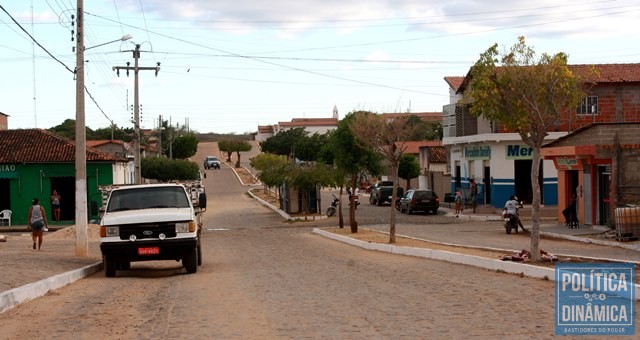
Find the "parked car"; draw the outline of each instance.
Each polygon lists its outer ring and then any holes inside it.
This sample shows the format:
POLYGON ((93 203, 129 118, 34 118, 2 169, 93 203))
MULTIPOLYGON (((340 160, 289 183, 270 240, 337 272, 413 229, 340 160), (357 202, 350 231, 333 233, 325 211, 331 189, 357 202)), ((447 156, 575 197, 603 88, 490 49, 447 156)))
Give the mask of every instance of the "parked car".
POLYGON ((204 161, 204 168, 207 169, 212 169, 210 168, 216 169, 220 169, 221 164, 218 158, 213 156, 207 156, 204 161))
MULTIPOLYGON (((391 203, 394 183, 393 181, 379 181, 372 185, 369 189, 370 195, 369 200, 370 204, 379 206, 387 202, 391 203)), ((402 196, 403 192, 403 187, 398 186, 396 190, 396 197, 398 198, 402 196)))
POLYGON ((406 194, 399 199, 396 208, 401 212, 405 212, 410 214, 416 211, 419 211, 436 214, 439 207, 439 199, 436 193, 431 190, 411 189, 406 192, 406 194))

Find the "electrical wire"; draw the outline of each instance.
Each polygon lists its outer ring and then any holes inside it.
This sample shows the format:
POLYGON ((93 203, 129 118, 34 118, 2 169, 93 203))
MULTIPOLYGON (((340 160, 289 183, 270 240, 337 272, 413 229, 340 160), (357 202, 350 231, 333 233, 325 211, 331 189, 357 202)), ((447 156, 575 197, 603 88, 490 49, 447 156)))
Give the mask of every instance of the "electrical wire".
POLYGON ((70 72, 74 74, 75 74, 75 71, 71 70, 67 65, 54 56, 43 46, 27 31, 10 15, 2 5, 0 5, 0 9, 8 15, 11 19, 23 32, 29 36, 29 38, 43 50, 53 59, 59 63, 70 72))

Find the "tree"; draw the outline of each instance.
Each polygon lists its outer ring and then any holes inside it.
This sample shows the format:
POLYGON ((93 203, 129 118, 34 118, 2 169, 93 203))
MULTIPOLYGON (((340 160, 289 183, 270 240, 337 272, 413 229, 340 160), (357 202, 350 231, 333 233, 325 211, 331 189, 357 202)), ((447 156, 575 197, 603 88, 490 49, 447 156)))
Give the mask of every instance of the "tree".
POLYGON ((251 167, 259 171, 257 177, 265 186, 265 193, 269 194, 270 192, 269 188, 278 187, 284 183, 286 176, 286 170, 289 163, 286 157, 269 153, 263 153, 251 158, 250 163, 251 167))
POLYGON ((218 147, 220 151, 226 153, 227 155, 227 162, 231 162, 231 156, 233 152, 231 144, 232 144, 232 140, 228 139, 226 139, 218 142, 218 147))
POLYGON ((151 158, 141 158, 141 176, 148 179, 154 179, 163 182, 174 180, 194 180, 199 178, 199 167, 197 163, 188 160, 176 159, 170 159, 162 157, 155 157, 151 158))
POLYGON ((184 159, 191 157, 197 152, 198 140, 195 134, 190 132, 184 132, 176 137, 173 141, 172 146, 172 154, 173 158, 184 159))
MULTIPOLYGON (((340 174, 349 178, 349 185, 353 190, 357 184, 357 180, 361 173, 366 172, 376 177, 381 171, 380 157, 369 147, 357 141, 351 126, 355 118, 355 114, 350 113, 339 123, 338 127, 331 136, 329 144, 334 156, 334 164, 338 170, 335 181, 339 186, 341 196, 344 180, 339 179, 340 174)), ((351 233, 358 233, 358 225, 355 216, 355 205, 353 201, 354 197, 350 197, 350 207, 349 212, 351 233)))
POLYGON ((266 139, 261 146, 263 152, 273 153, 279 155, 284 155, 290 157, 296 154, 296 145, 303 138, 308 136, 308 132, 303 128, 294 128, 279 132, 273 136, 266 139))
POLYGON ((410 180, 419 176, 421 172, 421 168, 419 162, 415 156, 411 154, 404 154, 400 161, 398 171, 398 176, 406 180, 406 185, 407 191, 410 187, 410 180))
POLYGON ((237 168, 241 167, 240 160, 241 162, 241 156, 240 152, 247 152, 251 150, 253 146, 246 141, 241 140, 237 140, 232 143, 232 148, 235 153, 236 151, 237 158, 235 166, 237 168))
POLYGON ((349 123, 349 127, 353 132, 357 142, 366 147, 370 147, 385 159, 389 166, 394 177, 394 181, 390 213, 390 236, 389 243, 395 243, 396 239, 396 214, 395 203, 397 199, 398 175, 398 169, 401 160, 408 147, 407 142, 409 138, 414 132, 414 127, 408 123, 408 117, 399 117, 392 120, 386 120, 383 116, 364 111, 354 112, 354 119, 349 123))
POLYGON ((470 81, 464 92, 463 103, 470 105, 470 113, 476 116, 483 116, 492 121, 499 122, 506 130, 518 132, 524 143, 533 149, 531 173, 531 179, 533 196, 532 209, 531 254, 533 260, 540 260, 539 246, 540 210, 541 194, 539 184, 539 165, 541 161, 540 151, 545 138, 562 113, 569 113, 575 109, 585 94, 580 86, 587 82, 571 72, 567 65, 567 55, 563 53, 551 55, 544 53, 537 60, 534 49, 526 45, 524 37, 519 37, 519 41, 508 50, 500 54, 495 44, 480 55, 480 59, 473 66, 468 77, 470 81))
POLYGON ((287 184, 302 193, 302 208, 304 213, 307 214, 309 205, 308 202, 308 196, 307 194, 319 187, 332 185, 333 181, 332 174, 328 166, 324 164, 313 163, 299 164, 290 164, 287 171, 286 180, 287 184))

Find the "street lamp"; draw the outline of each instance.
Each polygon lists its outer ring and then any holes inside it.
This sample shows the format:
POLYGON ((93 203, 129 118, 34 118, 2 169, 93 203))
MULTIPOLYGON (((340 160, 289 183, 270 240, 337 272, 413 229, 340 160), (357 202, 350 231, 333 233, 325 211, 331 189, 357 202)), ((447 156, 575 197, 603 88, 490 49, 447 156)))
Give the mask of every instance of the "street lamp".
POLYGON ((86 160, 86 142, 84 82, 84 51, 88 49, 104 45, 115 42, 131 39, 131 35, 125 35, 119 39, 88 48, 84 48, 83 0, 77 0, 77 17, 76 61, 76 113, 75 136, 75 177, 76 181, 75 194, 75 220, 76 242, 75 252, 77 256, 88 256, 87 219, 88 221, 87 204, 86 160))

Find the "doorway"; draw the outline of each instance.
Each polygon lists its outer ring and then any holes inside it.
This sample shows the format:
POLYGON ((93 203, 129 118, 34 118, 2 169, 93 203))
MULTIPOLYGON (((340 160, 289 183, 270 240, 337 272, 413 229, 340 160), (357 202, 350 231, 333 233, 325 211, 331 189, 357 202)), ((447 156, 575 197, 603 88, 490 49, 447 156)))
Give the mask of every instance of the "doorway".
POLYGON ((484 194, 484 204, 491 204, 491 175, 490 166, 484 166, 483 182, 484 194))
POLYGON ((611 218, 611 205, 610 194, 611 168, 610 164, 605 166, 598 166, 598 187, 597 200, 598 208, 597 225, 607 225, 611 218))
POLYGON ((10 179, 6 178, 0 178, 0 210, 11 209, 11 202, 10 197, 11 199, 10 184, 10 179))
MULTIPOLYGON (((528 204, 531 204, 533 199, 533 192, 531 178, 531 174, 532 160, 514 160, 514 176, 515 194, 519 200, 523 201, 528 204)), ((544 204, 544 189, 543 182, 544 176, 542 162, 540 162, 539 169, 539 174, 538 178, 540 191, 541 204, 544 204)))
POLYGON ((71 220, 75 220, 75 177, 50 177, 51 188, 51 192, 46 196, 50 196, 53 190, 58 190, 57 191, 61 198, 60 201, 60 221, 71 220))

